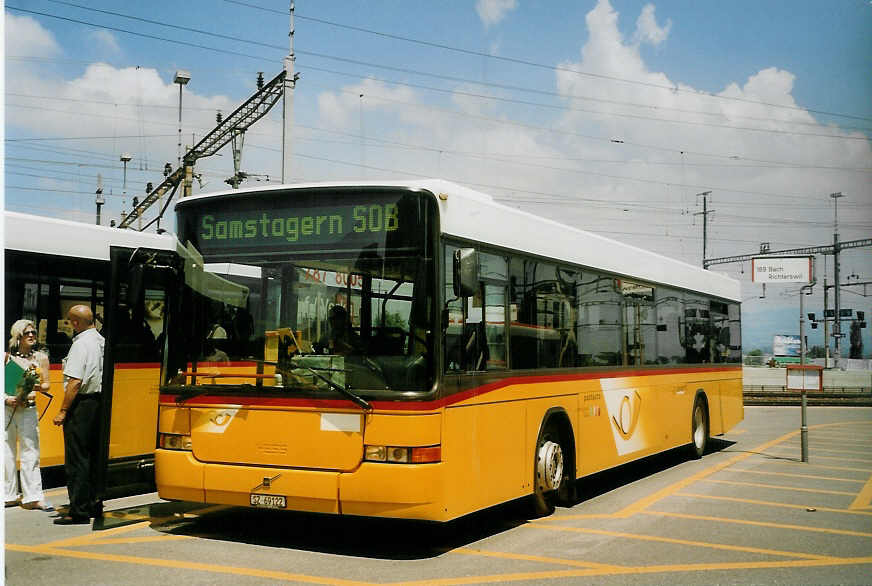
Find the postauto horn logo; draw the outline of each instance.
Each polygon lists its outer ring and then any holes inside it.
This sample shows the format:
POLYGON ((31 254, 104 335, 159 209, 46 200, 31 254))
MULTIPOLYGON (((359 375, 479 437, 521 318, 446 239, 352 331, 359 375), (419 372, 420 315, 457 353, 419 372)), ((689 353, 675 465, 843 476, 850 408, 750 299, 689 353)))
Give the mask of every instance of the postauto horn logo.
POLYGON ((642 399, 638 392, 634 390, 632 398, 628 395, 624 395, 620 402, 618 412, 612 415, 612 422, 618 432, 624 440, 629 440, 636 429, 638 423, 642 399))

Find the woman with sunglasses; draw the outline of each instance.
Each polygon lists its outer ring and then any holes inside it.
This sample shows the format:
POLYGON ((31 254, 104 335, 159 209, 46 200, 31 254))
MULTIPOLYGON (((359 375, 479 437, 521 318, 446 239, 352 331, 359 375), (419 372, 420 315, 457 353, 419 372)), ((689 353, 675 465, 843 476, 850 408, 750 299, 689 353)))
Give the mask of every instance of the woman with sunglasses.
MULTIPOLYGON (((22 402, 14 396, 5 396, 5 479, 6 507, 13 506, 20 502, 24 509, 54 510, 44 499, 40 469, 39 428, 35 402, 37 387, 22 402), (20 484, 19 472, 16 468, 16 460, 20 460, 20 484)), ((18 320, 11 327, 6 362, 12 361, 25 370, 31 367, 38 368, 41 390, 46 392, 50 389, 49 376, 49 362, 47 354, 37 349, 37 329, 31 320, 18 320)))

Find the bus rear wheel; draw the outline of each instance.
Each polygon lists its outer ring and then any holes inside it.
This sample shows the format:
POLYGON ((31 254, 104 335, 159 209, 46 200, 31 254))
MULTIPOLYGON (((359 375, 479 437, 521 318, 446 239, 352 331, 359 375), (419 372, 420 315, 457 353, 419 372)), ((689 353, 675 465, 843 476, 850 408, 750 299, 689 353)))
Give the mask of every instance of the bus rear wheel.
POLYGON ((697 396, 695 400, 692 412, 691 442, 689 448, 690 455, 695 459, 700 459, 703 455, 707 445, 709 434, 709 423, 705 400, 701 396, 697 396))
POLYGON ((542 435, 537 445, 534 475, 534 491, 531 497, 531 504, 532 512, 537 516, 545 516, 553 513, 560 488, 564 478, 564 451, 560 443, 560 436, 553 427, 549 427, 542 435))

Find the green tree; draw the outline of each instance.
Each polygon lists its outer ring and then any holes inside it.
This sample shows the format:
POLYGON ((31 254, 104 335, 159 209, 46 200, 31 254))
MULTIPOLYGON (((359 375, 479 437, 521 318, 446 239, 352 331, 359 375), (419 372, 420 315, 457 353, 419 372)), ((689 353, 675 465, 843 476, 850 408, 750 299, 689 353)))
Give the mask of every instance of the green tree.
POLYGON ((744 364, 754 366, 762 366, 763 362, 763 351, 760 349, 753 349, 747 353, 747 355, 744 360, 744 364))

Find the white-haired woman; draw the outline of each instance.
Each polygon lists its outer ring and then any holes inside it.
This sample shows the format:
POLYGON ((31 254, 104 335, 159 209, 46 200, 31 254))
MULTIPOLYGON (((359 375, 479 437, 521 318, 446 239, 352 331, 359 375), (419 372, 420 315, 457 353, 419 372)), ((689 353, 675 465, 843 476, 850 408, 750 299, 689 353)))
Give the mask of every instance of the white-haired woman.
MULTIPOLYGON (((6 506, 14 506, 20 502, 24 509, 54 510, 45 502, 39 463, 40 455, 38 418, 35 406, 36 388, 23 401, 13 396, 5 396, 5 480, 6 506), (20 463, 20 482, 16 463, 17 459, 20 463)), ((6 362, 12 361, 25 370, 34 366, 39 374, 39 387, 46 392, 50 389, 49 376, 49 362, 47 354, 37 349, 37 329, 32 321, 24 319, 15 322, 11 328, 6 362)))

